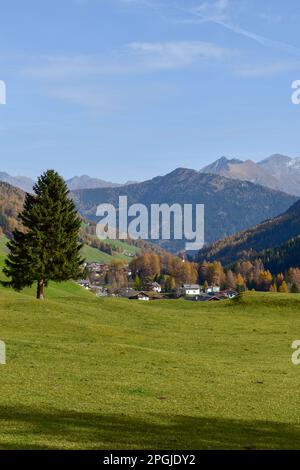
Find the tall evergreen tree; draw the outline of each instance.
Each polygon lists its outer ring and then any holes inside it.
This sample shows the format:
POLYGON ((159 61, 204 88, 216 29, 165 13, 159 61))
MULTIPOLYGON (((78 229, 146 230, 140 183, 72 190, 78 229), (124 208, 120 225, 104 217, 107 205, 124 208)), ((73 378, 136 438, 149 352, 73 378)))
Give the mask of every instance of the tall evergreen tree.
POLYGON ((48 170, 39 178, 37 183, 34 187, 34 194, 27 194, 25 200, 23 211, 19 216, 24 228, 22 231, 16 229, 13 234, 13 240, 7 244, 10 252, 6 260, 5 274, 10 280, 6 283, 18 291, 37 282, 37 299, 44 299, 44 290, 50 280, 58 282, 78 278, 82 271, 83 260, 80 255, 81 245, 78 240, 81 221, 77 213, 74 202, 69 198, 69 192, 66 184, 55 170, 48 170))

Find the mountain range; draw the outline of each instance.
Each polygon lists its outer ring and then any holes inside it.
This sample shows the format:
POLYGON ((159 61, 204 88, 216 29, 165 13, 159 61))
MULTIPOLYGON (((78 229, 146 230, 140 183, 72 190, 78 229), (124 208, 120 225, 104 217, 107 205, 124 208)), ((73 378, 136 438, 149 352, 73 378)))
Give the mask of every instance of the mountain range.
MULTIPOLYGON (((117 207, 119 195, 127 195, 129 204, 142 203, 148 207, 152 204, 205 204, 205 242, 213 245, 203 250, 207 257, 226 260, 238 259, 242 254, 252 249, 257 253, 261 250, 271 249, 299 234, 295 221, 290 224, 295 230, 288 229, 288 237, 278 238, 277 228, 278 220, 274 222, 274 226, 267 238, 263 228, 271 222, 266 222, 262 226, 263 236, 260 231, 260 222, 279 216, 280 221, 287 209, 296 202, 300 193, 300 158, 293 158, 277 154, 256 163, 250 160, 243 161, 237 158, 229 158, 223 157, 199 171, 183 168, 179 168, 166 175, 157 177, 140 183, 128 182, 123 185, 84 175, 71 178, 67 183, 79 211, 86 218, 97 222, 96 209, 100 203, 111 203, 117 207), (250 228, 254 238, 246 236, 242 231, 250 228), (214 243, 224 237, 225 241, 214 243), (247 242, 241 243, 246 238, 247 242), (266 243, 261 243, 262 238, 266 243)), ((21 176, 13 177, 3 171, 0 175, 0 180, 28 192, 32 191, 33 179, 21 176)), ((160 241, 161 246, 165 249, 176 252, 184 249, 185 240, 160 241)), ((3 212, 0 193, 0 217, 3 217, 3 212)), ((281 235, 285 233, 279 223, 281 235)), ((8 211, 12 209, 13 203, 8 211)))
POLYGON ((257 163, 250 160, 245 161, 235 158, 222 157, 213 163, 201 169, 200 172, 214 174, 225 177, 245 181, 249 181, 276 190, 280 190, 293 195, 300 196, 300 158, 293 158, 279 154, 275 154, 257 163))
POLYGON ((128 181, 123 184, 115 183, 107 181, 97 178, 93 178, 87 175, 83 175, 81 176, 76 176, 66 181, 67 185, 70 190, 87 189, 107 188, 120 187, 136 183, 133 181, 128 181))
MULTIPOLYGON (((212 174, 242 181, 248 181, 272 189, 285 192, 300 197, 300 158, 293 158, 279 154, 275 154, 257 163, 249 159, 244 161, 237 158, 232 158, 222 157, 211 164, 200 169, 200 173, 212 174)), ((123 184, 113 182, 85 175, 71 177, 66 181, 70 190, 109 188, 115 188, 135 184, 135 181, 129 181, 123 184)), ((27 192, 31 192, 35 181, 30 178, 22 176, 12 176, 5 172, 0 172, 0 181, 6 182, 27 192)))
MULTIPOLYGON (((102 203, 109 203, 118 208, 119 196, 126 195, 128 199, 128 204, 141 203, 150 208, 151 204, 205 204, 205 241, 209 243, 254 225, 268 218, 273 217, 285 211, 298 199, 294 196, 247 181, 242 181, 213 174, 202 173, 198 171, 183 168, 179 168, 168 174, 141 183, 129 185, 125 187, 93 189, 72 191, 72 195, 79 211, 84 217, 96 221, 96 214, 97 206, 102 203)), ((163 248, 174 252, 184 249, 185 240, 168 240, 159 242, 163 248)))
MULTIPOLYGON (((94 178, 87 175, 83 175, 81 176, 76 176, 67 180, 67 184, 70 190, 84 189, 101 188, 119 187, 134 183, 133 181, 129 181, 123 184, 120 184, 107 181, 98 178, 94 178)), ((5 172, 0 172, 0 181, 5 182, 26 192, 31 192, 35 182, 34 180, 28 177, 22 176, 12 176, 5 172)))
POLYGON ((34 184, 34 182, 31 178, 23 176, 12 176, 5 172, 0 172, 0 182, 7 183, 26 192, 31 192, 34 184))

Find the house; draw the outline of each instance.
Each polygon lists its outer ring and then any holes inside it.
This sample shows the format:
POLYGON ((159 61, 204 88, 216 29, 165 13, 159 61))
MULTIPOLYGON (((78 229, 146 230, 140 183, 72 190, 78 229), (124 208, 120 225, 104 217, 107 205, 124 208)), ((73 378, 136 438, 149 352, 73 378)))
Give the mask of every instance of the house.
POLYGON ((86 289, 89 289, 90 288, 90 284, 88 280, 82 280, 82 279, 76 282, 82 287, 86 289))
POLYGON ((227 289, 221 292, 221 294, 223 294, 226 298, 231 299, 235 298, 238 294, 237 292, 231 289, 227 289))
POLYGON ((160 293, 162 289, 160 284, 156 282, 153 282, 148 285, 147 284, 147 288, 153 292, 155 292, 160 293))
POLYGON ((128 298, 134 297, 134 296, 138 294, 138 291, 135 290, 131 288, 124 288, 126 287, 117 289, 113 292, 115 296, 119 297, 128 298))
POLYGON ((208 301, 220 301, 225 299, 226 298, 220 295, 210 295, 207 300, 208 301))
POLYGON ((97 297, 104 297, 108 296, 108 293, 106 289, 102 289, 104 290, 99 290, 96 294, 97 297))
POLYGON ((182 286, 183 291, 184 295, 188 296, 193 295, 199 295, 200 293, 200 286, 197 284, 186 284, 182 286))
POLYGON ((212 294, 219 293, 220 291, 220 287, 218 286, 209 286, 206 291, 208 294, 212 294))
POLYGON ((149 295, 145 292, 138 292, 138 293, 132 296, 128 297, 130 300, 134 300, 149 301, 150 299, 149 295))

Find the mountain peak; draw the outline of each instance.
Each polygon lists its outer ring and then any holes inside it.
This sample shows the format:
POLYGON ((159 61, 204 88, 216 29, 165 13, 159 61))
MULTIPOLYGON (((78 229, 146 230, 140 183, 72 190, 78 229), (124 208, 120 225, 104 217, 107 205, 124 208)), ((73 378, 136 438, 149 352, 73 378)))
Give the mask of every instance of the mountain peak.
POLYGON ((217 160, 216 161, 200 170, 201 173, 208 173, 221 174, 221 172, 229 170, 229 165, 240 164, 244 163, 243 162, 242 160, 235 158, 229 158, 225 156, 223 156, 217 160))
MULTIPOLYGON (((162 178, 170 180, 186 180, 186 179, 196 175, 199 173, 196 170, 182 167, 178 167, 178 168, 163 176, 158 177, 159 178, 162 178)), ((154 177, 155 180, 157 177, 155 179, 154 177)))
POLYGON ((79 176, 75 176, 68 180, 67 179, 67 184, 70 190, 89 189, 108 188, 121 186, 119 184, 113 183, 109 181, 105 181, 101 179, 92 177, 89 176, 84 174, 84 175, 79 176))
POLYGON ((286 164, 293 160, 291 157, 281 154, 273 154, 270 156, 258 163, 260 165, 270 163, 282 164, 286 164))
POLYGON ((260 166, 256 163, 249 159, 245 161, 235 158, 230 159, 226 157, 222 157, 210 165, 202 169, 200 173, 208 173, 217 175, 232 179, 237 179, 243 181, 247 181, 274 189, 279 189, 279 184, 277 180, 267 172, 264 168, 260 166))
POLYGON ((10 175, 6 172, 0 172, 0 181, 3 182, 7 183, 17 188, 19 188, 26 192, 32 192, 32 188, 34 184, 34 181, 28 177, 22 176, 12 176, 10 175))

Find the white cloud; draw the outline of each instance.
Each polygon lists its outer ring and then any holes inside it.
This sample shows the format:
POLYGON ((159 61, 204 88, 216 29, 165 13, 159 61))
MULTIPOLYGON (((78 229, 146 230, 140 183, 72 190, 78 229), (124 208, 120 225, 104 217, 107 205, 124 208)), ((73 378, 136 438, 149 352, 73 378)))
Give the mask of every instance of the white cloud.
POLYGON ((274 62, 276 63, 262 64, 248 64, 239 66, 235 70, 236 75, 243 77, 251 77, 256 78, 273 76, 282 73, 294 70, 300 70, 300 62, 274 62))
POLYGON ((174 69, 190 66, 205 59, 218 60, 233 53, 229 50, 211 43, 192 41, 174 42, 134 42, 125 46, 114 54, 106 56, 69 56, 43 57, 36 59, 36 63, 23 69, 22 73, 33 78, 54 80, 84 78, 96 76, 134 74, 139 74, 153 70, 174 69))
POLYGON ((190 9, 191 14, 203 14, 212 19, 219 20, 224 20, 228 19, 228 14, 227 10, 228 10, 230 5, 228 0, 218 0, 214 1, 206 1, 190 9))
POLYGON ((94 76, 109 75, 119 75, 127 73, 132 73, 134 70, 133 64, 129 64, 121 60, 121 55, 116 54, 116 55, 110 57, 90 55, 70 56, 56 56, 35 58, 32 65, 24 67, 21 72, 25 75, 33 78, 44 79, 58 80, 66 78, 72 79, 81 78, 86 78, 94 76))
POLYGON ((241 27, 239 25, 235 24, 230 21, 229 12, 230 3, 226 0, 219 0, 212 3, 205 2, 191 9, 179 8, 182 12, 195 18, 188 20, 184 19, 183 22, 197 23, 210 22, 218 25, 228 30, 252 40, 261 45, 267 47, 279 50, 283 52, 295 55, 300 55, 300 50, 298 47, 260 35, 256 33, 241 27))
MULTIPOLYGON (((300 55, 300 50, 298 47, 260 35, 231 22, 230 17, 231 10, 237 11, 232 9, 231 0, 217 0, 211 1, 207 0, 191 8, 185 7, 178 4, 169 4, 165 2, 161 2, 156 5, 166 9, 169 11, 179 12, 182 14, 187 15, 191 18, 186 17, 176 22, 189 23, 196 23, 211 22, 237 34, 245 37, 263 46, 279 50, 283 52, 295 55, 300 55)), ((272 15, 270 12, 261 12, 256 15, 260 18, 274 22, 278 22, 282 20, 281 16, 272 15)), ((153 7, 153 3, 148 0, 135 0, 143 3, 153 7)))
POLYGON ((73 86, 69 87, 62 87, 54 88, 49 91, 49 95, 59 99, 70 104, 79 105, 79 106, 99 115, 109 115, 116 112, 119 112, 121 108, 121 98, 114 93, 102 92, 98 89, 79 87, 73 86))
POLYGON ((141 58, 146 68, 151 69, 165 69, 186 67, 205 59, 220 59, 231 54, 231 51, 211 43, 201 42, 194 42, 183 41, 179 42, 170 42, 140 43, 136 42, 129 45, 130 49, 141 58))

